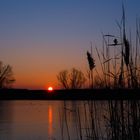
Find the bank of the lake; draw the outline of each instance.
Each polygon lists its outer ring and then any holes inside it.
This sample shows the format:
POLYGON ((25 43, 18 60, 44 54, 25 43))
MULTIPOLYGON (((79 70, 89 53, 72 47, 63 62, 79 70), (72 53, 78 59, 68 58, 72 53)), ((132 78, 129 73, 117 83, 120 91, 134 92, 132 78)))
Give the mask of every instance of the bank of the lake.
POLYGON ((42 90, 36 90, 18 89, 1 89, 0 92, 0 100, 110 100, 108 99, 115 100, 127 100, 136 99, 140 99, 140 89, 81 89, 63 90, 56 90, 52 91, 42 90))

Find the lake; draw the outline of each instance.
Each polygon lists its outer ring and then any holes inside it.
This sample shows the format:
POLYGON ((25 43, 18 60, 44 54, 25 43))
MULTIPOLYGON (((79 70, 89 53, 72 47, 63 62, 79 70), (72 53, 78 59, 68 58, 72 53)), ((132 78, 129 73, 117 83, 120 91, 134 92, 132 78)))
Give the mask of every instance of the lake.
POLYGON ((139 136, 140 124, 140 101, 33 101, 27 100, 29 101, 16 101, 0 101, 0 139, 5 140, 65 140, 71 140, 102 139, 102 140, 116 138, 123 138, 123 137, 132 139, 139 136))

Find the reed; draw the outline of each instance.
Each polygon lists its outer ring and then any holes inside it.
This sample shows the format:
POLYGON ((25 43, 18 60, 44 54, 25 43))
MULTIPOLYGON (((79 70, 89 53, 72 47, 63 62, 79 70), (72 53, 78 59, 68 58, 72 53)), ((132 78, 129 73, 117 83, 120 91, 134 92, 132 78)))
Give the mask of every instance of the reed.
MULTIPOLYGON (((109 101, 87 101, 81 102, 81 105, 76 106, 75 110, 72 109, 66 104, 65 108, 64 108, 67 113, 66 114, 67 119, 64 119, 64 123, 70 126, 68 119, 72 114, 76 117, 75 121, 75 126, 73 126, 77 134, 77 140, 126 140, 137 140, 140 136, 140 101, 136 100, 135 101, 131 100, 124 100, 126 101, 120 100, 111 100, 109 101), (82 108, 81 110, 81 106, 82 104, 82 108)), ((70 136, 65 137, 65 139, 73 139, 73 135, 70 135, 71 134, 69 133, 65 133, 65 135, 69 135, 70 136)), ((67 128, 66 132, 70 132, 70 127, 67 127, 67 128)))
MULTIPOLYGON (((117 22, 117 27, 118 25, 120 35, 102 34, 103 40, 102 50, 101 54, 96 46, 95 47, 96 53, 98 58, 102 73, 101 71, 100 76, 98 72, 98 67, 96 67, 96 74, 98 74, 93 76, 101 80, 102 86, 102 87, 97 85, 97 87, 104 88, 139 88, 140 84, 140 58, 139 50, 140 44, 140 20, 136 19, 136 39, 135 44, 132 44, 132 40, 131 35, 131 30, 130 33, 130 37, 128 40, 128 36, 126 32, 126 22, 125 9, 123 5, 122 8, 122 16, 121 23, 117 22), (99 77, 104 77, 102 78, 99 77)), ((95 80, 94 83, 98 83, 95 80)))
MULTIPOLYGON (((71 109, 68 109, 65 103, 64 107, 65 111, 69 112, 69 116, 72 112, 78 122, 74 124, 77 126, 75 126, 77 134, 77 140, 136 140, 140 138, 140 100, 110 100, 108 101, 86 101, 82 102, 82 110, 80 106, 76 106, 75 110, 71 109)), ((95 67, 95 63, 92 57, 92 53, 87 52, 87 56, 89 65, 90 72, 88 71, 89 82, 91 80, 93 75, 90 73, 93 67, 97 74, 98 75, 94 75, 95 81, 94 80, 95 87, 104 88, 140 88, 140 56, 139 52, 140 42, 140 20, 136 19, 136 39, 135 44, 132 43, 131 32, 129 39, 126 31, 126 23, 125 10, 123 5, 122 7, 122 18, 120 23, 116 22, 119 29, 119 36, 108 34, 103 34, 102 32, 103 40, 102 53, 100 53, 98 48, 95 46, 96 53, 98 57, 102 72, 102 75, 98 73, 97 67, 95 67)), ((72 139, 69 133, 69 123, 67 119, 63 120, 67 122, 67 131, 68 139, 72 139)), ((67 118, 67 112, 64 118, 67 118)))

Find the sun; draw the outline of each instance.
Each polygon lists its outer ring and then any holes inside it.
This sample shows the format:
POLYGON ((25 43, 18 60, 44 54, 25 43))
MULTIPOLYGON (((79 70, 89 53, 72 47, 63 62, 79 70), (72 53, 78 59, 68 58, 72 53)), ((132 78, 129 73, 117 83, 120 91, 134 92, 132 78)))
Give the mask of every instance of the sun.
POLYGON ((48 90, 49 92, 53 91, 53 87, 49 86, 51 87, 48 87, 48 90))

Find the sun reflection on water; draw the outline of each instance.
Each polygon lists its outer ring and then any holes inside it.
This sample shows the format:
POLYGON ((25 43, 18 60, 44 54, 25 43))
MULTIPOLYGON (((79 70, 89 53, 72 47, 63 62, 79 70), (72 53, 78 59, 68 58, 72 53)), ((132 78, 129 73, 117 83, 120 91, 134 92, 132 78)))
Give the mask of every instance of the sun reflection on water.
POLYGON ((51 138, 52 136, 52 129, 53 117, 52 106, 49 106, 48 109, 48 124, 49 122, 48 129, 48 133, 51 138))

